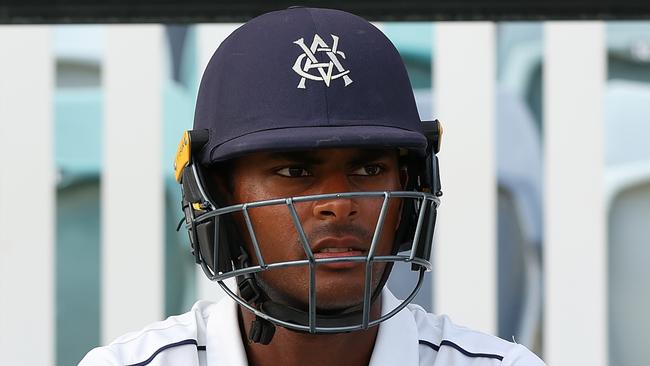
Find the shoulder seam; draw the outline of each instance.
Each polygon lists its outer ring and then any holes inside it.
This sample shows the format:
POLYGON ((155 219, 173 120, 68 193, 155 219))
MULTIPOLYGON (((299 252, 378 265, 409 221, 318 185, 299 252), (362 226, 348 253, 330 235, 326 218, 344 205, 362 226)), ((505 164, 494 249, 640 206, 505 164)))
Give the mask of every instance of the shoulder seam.
MULTIPOLYGON (((134 341, 145 334, 151 332, 160 331, 164 331, 177 326, 185 327, 189 325, 192 325, 192 321, 185 322, 175 322, 164 326, 156 327, 146 327, 138 331, 126 334, 123 336, 118 338, 109 344, 109 346, 114 345, 120 345, 129 343, 134 341), (121 339, 126 336, 130 336, 126 339, 121 339)), ((161 320, 160 324, 164 324, 166 322, 161 320)))
POLYGON ((156 350, 149 358, 141 362, 133 364, 127 365, 125 366, 143 366, 147 365, 152 362, 155 357, 162 352, 168 349, 180 346, 187 345, 192 345, 196 346, 197 350, 202 351, 206 350, 206 346, 199 346, 197 340, 193 339, 187 339, 181 341, 165 345, 156 350))
POLYGON ((431 348, 436 351, 439 351, 440 347, 447 346, 453 348, 468 357, 477 358, 486 358, 495 359, 503 362, 503 356, 495 354, 483 353, 476 353, 470 352, 464 349, 455 343, 451 341, 447 340, 442 340, 439 346, 425 340, 419 340, 419 344, 427 346, 431 348))

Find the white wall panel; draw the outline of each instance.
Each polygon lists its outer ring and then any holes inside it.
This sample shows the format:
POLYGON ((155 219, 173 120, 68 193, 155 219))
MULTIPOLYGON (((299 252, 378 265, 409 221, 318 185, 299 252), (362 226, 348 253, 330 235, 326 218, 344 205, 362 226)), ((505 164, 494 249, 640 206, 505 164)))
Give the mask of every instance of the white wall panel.
POLYGON ((435 312, 449 314, 457 323, 495 334, 497 321, 496 294, 496 244, 495 109, 495 25, 488 22, 455 22, 451 23, 436 23, 434 31, 434 85, 437 115, 445 127, 440 158, 443 195, 439 216, 438 235, 434 249, 435 291, 435 312))
POLYGON ((128 331, 136 330, 149 323, 162 318, 164 303, 164 246, 163 227, 164 203, 162 161, 162 92, 165 60, 163 27, 159 25, 111 25, 106 28, 106 49, 102 72, 102 80, 105 93, 104 114, 104 164, 102 174, 101 208, 102 224, 102 333, 102 342, 107 342, 128 331))
POLYGON ((53 139, 53 100, 54 78, 53 33, 50 26, 0 26, 0 174, 0 362, 4 365, 54 365, 54 326, 55 322, 54 287, 54 229, 55 177, 53 139))
POLYGON ((605 30, 603 22, 547 22, 545 26, 544 106, 545 160, 545 294, 545 361, 551 365, 607 365, 606 264, 606 220, 603 183, 604 179, 603 101, 606 76, 605 30))

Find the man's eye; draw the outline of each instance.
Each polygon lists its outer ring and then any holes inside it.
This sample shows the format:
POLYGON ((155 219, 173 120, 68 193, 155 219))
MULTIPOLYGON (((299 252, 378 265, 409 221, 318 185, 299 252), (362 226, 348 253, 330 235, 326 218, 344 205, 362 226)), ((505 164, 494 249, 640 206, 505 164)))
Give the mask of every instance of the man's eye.
POLYGON ((276 171, 276 173, 282 176, 287 177, 304 177, 311 176, 311 174, 305 169, 301 167, 286 167, 276 171))
POLYGON ((368 176, 372 176, 379 175, 383 170, 382 166, 378 164, 373 164, 369 165, 366 165, 357 169, 351 173, 354 175, 368 176))

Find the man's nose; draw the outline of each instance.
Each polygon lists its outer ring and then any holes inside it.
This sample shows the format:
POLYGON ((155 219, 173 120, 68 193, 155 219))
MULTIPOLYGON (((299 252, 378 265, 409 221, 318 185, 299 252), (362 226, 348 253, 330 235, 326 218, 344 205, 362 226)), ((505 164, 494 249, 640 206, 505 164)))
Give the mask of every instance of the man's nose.
MULTIPOLYGON (((354 218, 358 213, 359 208, 355 198, 335 198, 331 199, 319 200, 314 202, 313 211, 313 215, 319 219, 326 220, 349 220, 354 218)), ((351 192, 351 187, 346 174, 336 174, 330 176, 321 184, 321 188, 317 194, 351 192)))

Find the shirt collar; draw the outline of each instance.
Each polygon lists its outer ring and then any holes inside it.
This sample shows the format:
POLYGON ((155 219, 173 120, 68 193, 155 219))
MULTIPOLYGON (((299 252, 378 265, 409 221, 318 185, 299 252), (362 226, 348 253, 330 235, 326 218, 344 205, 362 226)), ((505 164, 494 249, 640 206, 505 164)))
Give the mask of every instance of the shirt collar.
MULTIPOLYGON (((210 314, 207 329, 207 339, 206 356, 209 365, 247 366, 247 357, 241 340, 236 303, 231 298, 224 298, 216 304, 210 314)), ((396 365, 407 366, 418 365, 419 361, 418 337, 417 326, 414 319, 408 310, 403 309, 391 318, 380 324, 369 366, 396 365)), ((382 316, 396 308, 402 303, 385 287, 382 293, 382 316)))
MULTIPOLYGON (((389 319, 380 324, 369 366, 393 365, 410 366, 419 364, 418 331, 417 326, 413 317, 408 310, 403 309, 389 319)), ((386 287, 382 292, 382 316, 388 313, 400 305, 402 301, 397 299, 386 287)))
POLYGON ((206 356, 208 365, 248 366, 248 363, 243 344, 241 338, 238 319, 237 305, 233 300, 226 296, 216 304, 210 314, 207 326, 207 337, 206 356))

